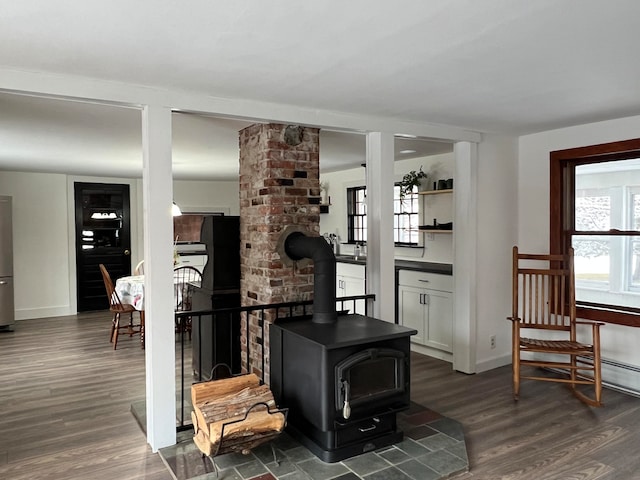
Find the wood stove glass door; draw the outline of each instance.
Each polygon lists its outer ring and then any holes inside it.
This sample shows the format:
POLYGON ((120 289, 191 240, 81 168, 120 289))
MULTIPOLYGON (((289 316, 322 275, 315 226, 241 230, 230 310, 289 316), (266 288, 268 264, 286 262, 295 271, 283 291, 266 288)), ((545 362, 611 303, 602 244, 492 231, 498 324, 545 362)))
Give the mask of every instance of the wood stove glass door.
POLYGON ((405 367, 406 363, 404 352, 392 349, 383 349, 371 348, 352 355, 336 365, 336 380, 338 384, 336 390, 336 408, 343 411, 346 403, 350 409, 366 402, 376 400, 404 392, 405 367))

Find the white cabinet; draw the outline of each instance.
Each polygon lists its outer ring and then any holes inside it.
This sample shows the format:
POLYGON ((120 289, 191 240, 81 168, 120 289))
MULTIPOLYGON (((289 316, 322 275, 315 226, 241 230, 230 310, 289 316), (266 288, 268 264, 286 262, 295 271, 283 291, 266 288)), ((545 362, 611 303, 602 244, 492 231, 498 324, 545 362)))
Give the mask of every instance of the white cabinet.
POLYGON ((175 267, 187 266, 191 266, 197 269, 201 274, 207 261, 207 255, 192 255, 179 255, 178 260, 175 267))
MULTIPOLYGON (((366 291, 365 284, 366 273, 364 265, 353 264, 341 262, 336 262, 336 297, 340 297, 364 295, 366 291)), ((351 310, 352 313, 365 314, 365 304, 363 299, 356 302, 354 313, 353 301, 345 302, 344 308, 351 310)), ((341 308, 340 303, 337 308, 341 308)))
POLYGON ((425 353, 444 359, 449 360, 452 351, 453 335, 453 276, 406 270, 399 270, 398 297, 399 323, 410 328, 414 328, 418 331, 417 335, 411 337, 412 342, 429 348, 425 353))

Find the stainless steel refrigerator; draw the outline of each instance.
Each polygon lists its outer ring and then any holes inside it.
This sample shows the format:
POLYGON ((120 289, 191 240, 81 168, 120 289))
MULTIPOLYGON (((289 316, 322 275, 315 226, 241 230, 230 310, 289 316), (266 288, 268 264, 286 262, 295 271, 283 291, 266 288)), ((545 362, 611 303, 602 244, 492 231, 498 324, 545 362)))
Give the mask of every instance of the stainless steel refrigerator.
POLYGON ((0 196, 0 329, 4 329, 13 330, 15 321, 14 304, 13 265, 12 210, 12 197, 8 196, 0 196))

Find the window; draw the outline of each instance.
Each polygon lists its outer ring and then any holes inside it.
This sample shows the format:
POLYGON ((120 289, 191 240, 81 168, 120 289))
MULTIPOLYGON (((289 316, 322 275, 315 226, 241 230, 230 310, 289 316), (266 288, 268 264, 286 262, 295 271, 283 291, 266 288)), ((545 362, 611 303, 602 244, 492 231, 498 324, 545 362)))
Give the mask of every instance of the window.
MULTIPOLYGON (((394 185, 394 243, 399 246, 410 246, 418 244, 419 236, 418 228, 419 222, 419 200, 416 188, 413 194, 400 200, 400 185, 394 185)), ((366 195, 366 186, 347 188, 347 211, 348 243, 365 243, 367 238, 366 195)))
POLYGON ((550 249, 552 253, 566 252, 571 245, 575 252, 576 296, 578 317, 628 325, 640 326, 640 139, 551 152, 551 228, 550 249))
POLYGON ((361 187, 347 188, 347 190, 348 243, 365 242, 367 238, 366 197, 366 187, 361 187))

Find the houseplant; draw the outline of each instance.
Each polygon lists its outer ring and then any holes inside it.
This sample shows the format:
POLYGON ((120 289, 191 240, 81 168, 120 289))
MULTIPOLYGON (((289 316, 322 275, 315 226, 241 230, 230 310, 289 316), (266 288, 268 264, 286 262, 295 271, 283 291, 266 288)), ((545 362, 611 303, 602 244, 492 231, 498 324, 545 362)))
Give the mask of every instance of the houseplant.
POLYGON ((400 199, 404 201, 404 197, 412 194, 414 186, 420 188, 421 184, 426 184, 428 175, 423 171, 421 166, 418 171, 412 170, 405 174, 402 179, 400 183, 400 199))

